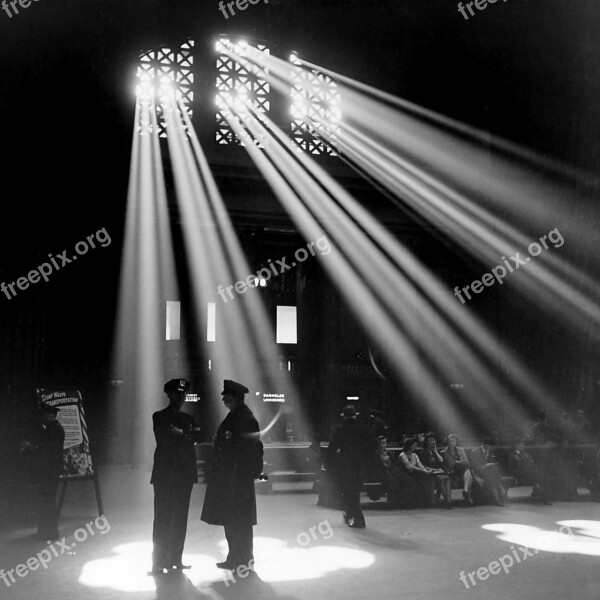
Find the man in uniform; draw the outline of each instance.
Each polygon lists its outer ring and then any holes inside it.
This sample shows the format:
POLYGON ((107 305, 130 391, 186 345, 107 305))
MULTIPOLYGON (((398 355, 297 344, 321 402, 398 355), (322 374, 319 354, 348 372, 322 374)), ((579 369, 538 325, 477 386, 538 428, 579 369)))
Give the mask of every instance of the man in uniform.
POLYGON ((185 393, 189 388, 189 383, 183 379, 173 379, 164 384, 164 391, 169 399, 169 406, 153 414, 153 429, 157 444, 155 452, 151 483, 154 487, 153 553, 151 575, 163 574, 167 569, 185 569, 190 567, 181 563, 186 532, 190 499, 193 486, 198 480, 194 444, 200 441, 201 433, 193 417, 181 411, 185 398, 185 393))
POLYGON ((329 447, 329 462, 335 464, 338 477, 343 504, 345 509, 344 518, 347 525, 354 528, 364 528, 366 523, 360 507, 360 496, 361 476, 364 471, 366 458, 376 449, 376 441, 370 434, 368 428, 355 420, 358 414, 354 405, 348 405, 343 408, 341 415, 344 420, 343 424, 337 428, 329 447))
POLYGON ((261 474, 263 465, 263 449, 258 422, 244 401, 244 395, 249 391, 245 386, 230 380, 225 380, 221 399, 230 412, 219 427, 215 438, 213 455, 207 481, 207 487, 201 519, 207 523, 224 526, 229 552, 225 561, 216 564, 220 568, 233 570, 242 565, 252 569, 253 565, 253 526, 257 523, 254 481, 261 474))
POLYGON ((56 500, 57 490, 60 476, 63 471, 64 428, 57 420, 58 408, 44 403, 40 407, 40 417, 32 432, 30 440, 21 442, 21 450, 33 453, 33 459, 36 482, 38 529, 34 537, 46 541, 59 539, 58 520, 58 510, 56 500))

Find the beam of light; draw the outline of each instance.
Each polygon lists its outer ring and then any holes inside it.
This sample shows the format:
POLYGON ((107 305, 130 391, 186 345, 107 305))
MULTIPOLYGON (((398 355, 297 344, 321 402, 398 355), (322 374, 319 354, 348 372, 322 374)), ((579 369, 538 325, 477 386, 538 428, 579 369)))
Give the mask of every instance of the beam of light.
MULTIPOLYGON (((332 230, 331 221, 325 213, 319 222, 304 204, 311 197, 322 206, 326 207, 330 200, 323 196, 322 190, 317 190, 309 178, 302 178, 302 171, 291 163, 277 144, 266 144, 264 154, 256 147, 250 135, 239 122, 238 118, 242 119, 245 126, 258 138, 264 134, 256 120, 226 113, 226 117, 233 130, 244 143, 248 152, 306 239, 315 239, 325 228, 335 250, 322 261, 323 265, 357 314, 368 323, 374 336, 393 359, 395 365, 414 386, 415 392, 422 393, 432 413, 439 419, 455 411, 449 401, 442 409, 436 401, 447 396, 446 390, 436 382, 420 360, 412 360, 412 346, 408 336, 399 329, 393 315, 389 314, 372 291, 382 289, 382 279, 372 277, 378 275, 377 261, 362 261, 359 272, 341 252, 336 252, 336 244, 354 256, 355 245, 360 238, 357 231, 353 231, 351 237, 346 237, 346 231, 332 230), (289 182, 300 177, 299 184, 294 188, 289 182), (279 168, 285 172, 285 177, 279 172, 279 168), (369 309, 365 316, 365 309, 368 305, 369 309)), ((336 220, 334 224, 339 227, 340 221, 336 220)), ((363 250, 367 244, 361 244, 363 250)))
POLYGON ((497 538, 507 542, 534 550, 536 554, 540 552, 549 552, 565 554, 576 554, 594 556, 600 556, 600 523, 596 521, 560 521, 556 530, 545 530, 532 526, 510 523, 498 523, 483 525, 483 529, 498 533, 497 538))
MULTIPOLYGON (((226 343, 216 344, 214 361, 210 373, 213 383, 213 390, 217 388, 221 379, 232 378, 243 382, 251 389, 263 389, 279 384, 290 397, 299 397, 291 379, 279 369, 279 359, 276 350, 274 333, 259 294, 251 287, 244 296, 237 294, 225 304, 218 294, 218 286, 227 286, 238 280, 243 280, 254 271, 248 264, 191 122, 186 106, 176 98, 169 106, 162 106, 168 133, 167 137, 176 188, 176 195, 181 214, 192 292, 197 305, 206 306, 208 302, 216 303, 223 316, 218 323, 226 343)), ((305 421, 304 415, 300 411, 299 422, 305 421)), ((223 417, 225 409, 219 405, 219 412, 223 417)))
POLYGON ((164 382, 167 377, 163 333, 163 311, 166 300, 178 299, 171 238, 168 223, 165 186, 163 174, 155 106, 152 100, 143 95, 136 104, 132 152, 117 321, 115 334, 114 367, 118 378, 125 382, 116 399, 120 406, 118 411, 116 404, 112 409, 114 419, 131 424, 133 430, 123 432, 123 437, 129 438, 132 445, 132 463, 139 464, 148 461, 153 443, 151 423, 151 413, 158 408, 164 382))
MULTIPOLYGON (((277 167, 269 166, 255 149, 249 146, 248 151, 270 183, 277 181, 274 189, 298 225, 317 214, 320 223, 335 223, 337 231, 329 234, 350 259, 352 267, 362 279, 371 283, 366 293, 370 294, 369 307, 380 304, 384 314, 393 315, 396 323, 381 321, 383 328, 370 324, 381 336, 374 336, 381 345, 389 342, 390 328, 400 320, 404 331, 408 330, 410 339, 429 354, 429 360, 434 360, 439 346, 446 346, 448 355, 457 355, 462 365, 461 377, 470 383, 471 402, 482 410, 506 401, 511 395, 469 346, 479 341, 477 350, 489 356, 488 364, 493 362, 491 349, 496 350, 498 343, 476 322, 456 305, 443 306, 444 290, 434 277, 317 165, 302 153, 298 153, 279 129, 263 114, 254 113, 251 118, 246 111, 234 117, 231 110, 227 116, 231 126, 247 146, 251 141, 239 122, 256 138, 264 139, 268 129, 287 151, 283 151, 273 144, 267 146, 266 153, 277 167), (440 308, 446 309, 463 327, 453 332, 439 316, 440 308), (295 207, 290 182, 295 185, 295 191, 310 210, 303 212, 295 207), (404 318, 398 311, 398 306, 404 304, 407 314, 404 318), (300 162, 304 169, 296 168, 295 161, 300 162)), ((387 346, 388 355, 396 357, 396 365, 409 380, 412 375, 415 388, 421 387, 426 371, 415 379, 413 364, 407 372, 405 361, 412 354, 405 338, 404 344, 387 346)), ((540 386, 533 384, 527 374, 515 363, 518 383, 544 408, 552 406, 549 394, 540 386)), ((357 284, 343 277, 338 285, 352 306, 357 284)), ((516 423, 526 416, 515 402, 507 408, 516 423)), ((437 368, 453 380, 455 366, 437 362, 437 368)), ((427 390, 437 398, 446 396, 445 390, 433 387, 427 390)), ((365 303, 357 301, 354 308, 363 320, 365 303)), ((333 277, 341 272, 336 264, 332 271, 333 277)), ((268 58, 270 66, 279 59, 268 58)), ((443 411, 448 411, 451 405, 448 401, 443 411)), ((503 356, 510 359, 506 351, 503 356)))
MULTIPOLYGON (((531 213, 522 213, 530 232, 509 222, 505 215, 513 209, 514 198, 498 212, 501 199, 508 200, 505 190, 488 202, 480 202, 481 192, 464 193, 457 180, 466 169, 472 188, 482 181, 477 169, 483 168, 479 154, 482 149, 470 148, 457 158, 458 150, 467 143, 449 137, 440 127, 449 128, 451 123, 440 118, 436 129, 398 112, 393 99, 369 87, 370 97, 344 88, 343 93, 344 114, 349 113, 350 118, 330 124, 316 113, 308 123, 330 144, 360 165, 360 169, 392 192, 395 203, 407 205, 426 222, 434 224, 454 241, 469 250, 480 260, 484 257, 493 265, 500 262, 500 257, 525 248, 547 230, 531 228, 531 213), (379 98, 377 103, 371 96, 379 98)), ((592 279, 565 258, 552 252, 551 244, 543 258, 537 256, 535 266, 528 266, 528 277, 514 276, 506 281, 517 286, 552 312, 583 327, 600 315, 597 287, 592 279)), ((551 394, 525 370, 481 323, 476 322, 449 292, 447 287, 436 282, 421 265, 412 261, 411 275, 428 294, 442 315, 449 316, 455 329, 453 337, 466 338, 491 365, 499 361, 506 366, 511 378, 508 384, 524 391, 539 409, 552 410, 558 406, 551 394)), ((502 163, 501 183, 509 187, 518 181, 520 194, 539 200, 540 194, 535 185, 548 193, 554 207, 560 192, 564 198, 572 194, 565 188, 509 161, 497 159, 502 163)), ((257 52, 247 52, 248 59, 263 67, 272 86, 284 92, 289 88, 289 65, 273 56, 265 56, 257 52)), ((560 223, 549 220, 547 208, 536 202, 542 219, 551 230, 566 222, 575 233, 576 224, 567 210, 560 210, 560 223)), ((557 170, 558 166, 521 151, 518 157, 536 159, 536 164, 557 170)), ((303 63, 344 82, 349 79, 315 65, 303 63)), ((516 147, 500 141, 502 152, 517 154, 516 147)), ((377 227, 375 223, 370 228, 372 239, 383 241, 377 227)), ((385 247, 390 243, 397 255, 397 245, 389 235, 385 247)), ((575 246, 582 241, 579 233, 572 236, 575 246)), ((465 127, 464 134, 477 139, 474 132, 465 127)), ((494 184, 491 190, 496 194, 502 186, 494 184)), ((362 224, 367 213, 363 211, 363 216, 355 218, 362 224)), ((266 122, 265 116, 256 114, 256 118, 266 122)), ((313 164, 308 168, 314 173, 318 168, 313 164)), ((269 121, 268 129, 278 131, 269 121)), ((354 86, 365 91, 361 83, 354 86)), ((585 234, 591 233, 586 223, 585 234)), ((302 161, 302 153, 296 153, 302 161)))
MULTIPOLYGON (((330 545, 319 545, 316 541, 307 546, 289 547, 287 543, 277 538, 254 537, 255 569, 261 580, 269 583, 317 579, 339 571, 368 569, 376 562, 373 554, 362 550, 330 545)), ((121 592, 133 593, 154 591, 156 587, 155 580, 145 574, 150 570, 151 542, 134 542, 118 546, 112 549, 112 555, 90 561, 83 566, 78 582, 84 586, 96 588, 107 588, 121 592)), ((233 577, 241 581, 236 574, 231 575, 215 566, 216 559, 206 554, 191 551, 184 554, 183 562, 189 564, 193 567, 185 571, 185 575, 194 586, 200 587, 219 581, 229 583, 228 587, 234 585, 233 577)), ((218 545, 226 555, 227 542, 223 539, 218 545)))
MULTIPOLYGON (((500 258, 523 250, 542 235, 555 228, 559 229, 569 249, 569 254, 547 250, 528 266, 526 277, 512 277, 506 281, 545 309, 588 333, 592 324, 595 339, 600 338, 600 293, 595 279, 579 267, 582 260, 597 269, 599 263, 592 258, 600 240, 600 233, 595 225, 598 213, 579 210, 578 205, 596 183, 592 178, 501 140, 487 140, 487 146, 482 145, 483 133, 313 64, 299 61, 309 67, 319 69, 344 84, 343 97, 346 119, 339 125, 343 131, 335 134, 335 141, 342 153, 392 193, 398 204, 407 206, 429 223, 433 224, 475 257, 493 266, 500 263, 500 258)), ((326 138, 330 135, 326 127, 321 129, 326 138)))
MULTIPOLYGON (((347 84, 344 90, 344 106, 355 126, 345 120, 332 126, 316 113, 312 115, 319 132, 335 146, 340 146, 354 163, 395 194, 393 199, 410 207, 427 222, 435 224, 480 260, 484 257, 493 266, 503 256, 525 248, 540 235, 559 225, 550 215, 559 215, 560 229, 573 231, 568 244, 582 247, 589 258, 591 248, 600 237, 597 230, 566 203, 574 194, 563 184, 548 182, 543 177, 506 159, 497 158, 499 172, 492 177, 490 164, 481 161, 482 149, 454 139, 444 132, 413 120, 389 107, 403 108, 476 140, 481 140, 483 134, 331 71, 297 59, 294 64, 305 64, 347 84), (530 226, 527 234, 508 222, 516 212, 522 212, 522 226, 530 226), (507 189, 518 187, 519 211, 515 208, 515 198, 507 196, 507 189), (543 221, 545 225, 533 229, 530 224, 543 221), (470 194, 460 191, 470 184, 470 194), (363 92, 358 94, 350 86, 363 92), (339 135, 339 126, 345 134, 339 135), (376 101, 365 95, 377 97, 376 101)), ((587 326, 589 321, 576 317, 582 313, 597 322, 600 311, 597 305, 599 294, 595 281, 561 256, 551 252, 543 255, 544 264, 537 262, 528 279, 518 280, 527 293, 535 299, 546 299, 548 295, 540 294, 540 285, 550 289, 552 299, 559 296, 563 303, 556 309, 550 299, 546 303, 550 311, 559 312, 563 317, 577 319, 579 326, 587 326), (578 307, 574 316, 569 308, 578 307)), ((582 186, 591 185, 581 175, 501 140, 492 146, 541 167, 572 176, 582 186)), ((286 86, 287 62, 253 53, 249 57, 268 68, 280 79, 270 81, 275 86, 286 86)), ((512 278, 506 282, 516 284, 512 278)))

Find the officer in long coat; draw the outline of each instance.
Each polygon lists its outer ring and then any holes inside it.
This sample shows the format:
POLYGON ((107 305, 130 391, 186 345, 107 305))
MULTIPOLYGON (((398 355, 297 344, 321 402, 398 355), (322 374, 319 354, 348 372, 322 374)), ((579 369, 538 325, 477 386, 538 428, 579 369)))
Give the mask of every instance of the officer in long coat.
POLYGON ((207 523, 224 526, 229 551, 226 561, 217 564, 218 568, 234 569, 242 565, 253 568, 253 526, 257 523, 254 481, 262 472, 263 462, 263 446, 259 439, 260 435, 259 425, 252 412, 244 403, 244 395, 249 391, 245 386, 230 380, 225 380, 222 400, 230 412, 219 426, 214 443, 213 455, 207 481, 207 487, 201 519, 207 523))
POLYGON ((30 439, 21 442, 22 451, 31 454, 33 458, 35 480, 36 484, 36 497, 38 528, 34 538, 47 541, 59 539, 58 520, 58 511, 56 499, 59 478, 64 469, 63 456, 64 441, 65 435, 63 427, 57 420, 58 408, 44 403, 40 405, 40 414, 39 419, 31 432, 30 439))
POLYGON ((191 568, 181 563, 186 534, 189 506, 193 484, 198 482, 195 448, 195 443, 201 441, 201 432, 193 417, 180 411, 185 400, 185 393, 189 388, 189 383, 183 379, 172 379, 164 385, 164 391, 169 399, 169 406, 153 414, 153 429, 157 445, 155 452, 151 483, 154 487, 154 513, 153 534, 152 575, 162 574, 168 569, 180 569, 191 568))

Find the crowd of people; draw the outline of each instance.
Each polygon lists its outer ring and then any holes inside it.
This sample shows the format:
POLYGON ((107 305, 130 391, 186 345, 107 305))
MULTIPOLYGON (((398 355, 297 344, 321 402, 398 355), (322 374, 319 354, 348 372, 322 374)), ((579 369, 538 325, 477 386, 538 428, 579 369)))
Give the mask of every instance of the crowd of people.
MULTIPOLYGON (((600 502, 600 451, 594 443, 594 429, 581 410, 573 421, 563 414, 558 422, 541 413, 524 439, 515 440, 510 449, 501 448, 497 433, 483 438, 480 444, 467 451, 453 433, 445 437, 442 449, 438 448, 438 436, 432 432, 402 438, 393 452, 388 447, 388 429, 381 413, 373 410, 360 420, 355 406, 347 405, 341 413, 343 423, 335 431, 324 457, 317 437, 307 450, 307 462, 316 473, 322 466, 339 490, 346 525, 356 528, 365 528, 365 519, 361 509, 360 495, 363 481, 376 482, 387 496, 389 505, 396 508, 433 507, 452 508, 452 489, 460 489, 466 506, 489 502, 502 506, 508 501, 508 490, 511 485, 531 485, 533 499, 548 505, 553 500, 576 500, 579 496, 578 487, 588 487, 592 501, 600 502)), ((228 556, 216 565, 223 569, 251 568, 253 561, 253 527, 257 522, 254 481, 262 476, 263 454, 259 425, 245 401, 248 388, 234 381, 225 380, 221 398, 229 413, 217 430, 207 474, 207 486, 201 518, 205 523, 223 526, 228 545, 228 556)), ((154 491, 153 549, 151 575, 156 576, 191 567, 182 563, 192 486, 198 481, 195 445, 205 436, 192 416, 181 411, 189 385, 185 379, 172 379, 163 386, 170 404, 153 415, 153 429, 157 443, 151 481, 154 491)), ((29 455, 37 467, 38 530, 34 535, 37 539, 54 540, 59 538, 56 491, 63 464, 64 431, 57 419, 58 408, 43 404, 28 438, 21 443, 24 461, 29 455)))
POLYGON ((451 433, 444 438, 442 449, 438 448, 438 436, 432 432, 402 438, 398 443, 399 448, 392 452, 388 447, 387 428, 380 414, 373 411, 367 420, 359 420, 355 407, 349 404, 341 413, 343 424, 336 429, 324 459, 324 468, 329 478, 338 483, 347 524, 353 527, 365 527, 364 516, 360 509, 361 482, 379 483, 391 508, 441 507, 452 509, 452 489, 460 489, 465 506, 488 503, 504 506, 508 501, 508 489, 512 486, 532 486, 532 499, 544 504, 552 504, 551 500, 574 500, 579 498, 578 487, 588 488, 593 501, 600 502, 600 450, 596 447, 583 447, 594 440, 593 428, 581 410, 573 421, 563 416, 555 426, 546 415, 540 415, 525 438, 514 440, 510 447, 501 447, 496 433, 483 438, 480 444, 468 451, 461 446, 457 436, 451 433))

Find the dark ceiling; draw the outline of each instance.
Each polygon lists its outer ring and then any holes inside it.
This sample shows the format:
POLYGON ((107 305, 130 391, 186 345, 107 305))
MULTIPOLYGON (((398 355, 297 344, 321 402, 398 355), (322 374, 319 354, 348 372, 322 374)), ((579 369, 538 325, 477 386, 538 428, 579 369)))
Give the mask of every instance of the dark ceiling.
MULTIPOLYGON (((250 34, 282 48, 294 48, 319 63, 420 104, 520 142, 594 172, 600 164, 600 46, 595 35, 600 29, 600 4, 594 0, 514 0, 489 6, 465 22, 453 0, 388 0, 359 2, 354 0, 272 0, 252 6, 225 20, 215 0, 156 1, 122 0, 39 0, 10 19, 0 11, 0 34, 3 64, 0 121, 2 134, 4 187, 12 190, 6 199, 16 217, 27 215, 28 223, 43 221, 42 233, 50 225, 58 227, 74 213, 87 212, 94 224, 107 212, 123 206, 132 126, 133 79, 136 56, 142 50, 194 35, 200 45, 218 32, 250 34)), ((3 219, 9 235, 15 228, 3 219)))

